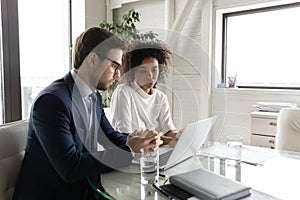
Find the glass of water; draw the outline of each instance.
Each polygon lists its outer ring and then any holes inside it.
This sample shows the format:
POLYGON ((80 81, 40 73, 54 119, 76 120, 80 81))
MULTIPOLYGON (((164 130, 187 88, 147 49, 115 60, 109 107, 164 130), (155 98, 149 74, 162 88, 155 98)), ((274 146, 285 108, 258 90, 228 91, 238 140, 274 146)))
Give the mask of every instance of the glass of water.
POLYGON ((230 159, 228 159, 227 163, 230 164, 234 164, 232 165, 239 164, 241 161, 242 157, 242 153, 243 137, 238 135, 230 135, 226 137, 226 142, 227 148, 229 155, 230 159))
POLYGON ((152 185, 152 184, 157 182, 159 177, 159 155, 158 150, 154 151, 145 151, 145 149, 141 149, 140 167, 141 177, 141 183, 143 184, 147 184, 152 185))

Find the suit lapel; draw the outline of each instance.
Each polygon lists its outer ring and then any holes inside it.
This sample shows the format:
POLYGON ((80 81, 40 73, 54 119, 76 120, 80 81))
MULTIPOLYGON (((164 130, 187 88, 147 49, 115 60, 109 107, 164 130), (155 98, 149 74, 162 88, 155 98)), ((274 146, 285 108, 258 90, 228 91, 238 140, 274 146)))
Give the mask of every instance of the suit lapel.
POLYGON ((65 81, 70 91, 72 101, 72 105, 71 107, 74 120, 75 126, 77 129, 79 136, 83 142, 84 143, 85 143, 84 138, 88 138, 85 136, 87 136, 89 128, 88 123, 88 117, 86 113, 85 109, 80 93, 78 89, 74 83, 72 76, 70 71, 64 78, 65 81))

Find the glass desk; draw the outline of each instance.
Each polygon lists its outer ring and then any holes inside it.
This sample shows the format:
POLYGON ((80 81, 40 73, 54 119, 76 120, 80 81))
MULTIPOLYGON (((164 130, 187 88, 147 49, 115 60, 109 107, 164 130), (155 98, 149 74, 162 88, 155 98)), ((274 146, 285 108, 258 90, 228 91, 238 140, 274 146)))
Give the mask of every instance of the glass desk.
MULTIPOLYGON (((169 177, 169 176, 193 170, 202 167, 210 170, 217 174, 223 175, 231 179, 239 181, 245 185, 252 187, 252 195, 243 199, 275 199, 294 200, 299 199, 300 195, 299 190, 298 180, 300 180, 300 153, 279 151, 272 149, 268 149, 259 147, 255 147, 263 152, 270 151, 274 156, 265 161, 263 165, 254 165, 243 163, 237 166, 227 165, 225 160, 216 158, 212 158, 204 156, 195 156, 165 171, 159 172, 169 177)), ((168 199, 151 187, 149 188, 144 188, 140 183, 140 174, 138 173, 139 165, 133 165, 128 168, 108 173, 102 175, 102 183, 105 189, 114 197, 119 200, 140 199, 144 196, 148 199, 168 199)), ((157 185, 161 185, 165 182, 162 178, 157 185)))

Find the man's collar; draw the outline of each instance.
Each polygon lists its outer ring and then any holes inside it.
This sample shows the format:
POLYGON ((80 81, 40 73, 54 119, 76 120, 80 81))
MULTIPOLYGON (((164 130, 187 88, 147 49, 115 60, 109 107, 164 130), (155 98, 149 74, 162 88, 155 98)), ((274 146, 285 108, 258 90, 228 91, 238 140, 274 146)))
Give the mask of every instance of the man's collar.
POLYGON ((71 74, 73 79, 74 79, 74 82, 80 93, 81 97, 87 97, 92 93, 96 91, 92 91, 86 83, 79 77, 75 71, 76 70, 71 70, 71 74))

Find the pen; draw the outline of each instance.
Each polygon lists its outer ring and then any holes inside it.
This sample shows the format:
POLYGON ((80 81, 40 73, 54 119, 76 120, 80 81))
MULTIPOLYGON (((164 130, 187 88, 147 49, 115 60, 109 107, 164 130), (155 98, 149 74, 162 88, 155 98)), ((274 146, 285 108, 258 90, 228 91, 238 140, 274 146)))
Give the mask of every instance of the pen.
POLYGON ((153 183, 152 186, 158 191, 168 198, 168 199, 173 200, 174 200, 174 198, 166 192, 159 187, 160 186, 155 185, 155 183, 153 183))
POLYGON ((246 161, 240 161, 246 164, 253 165, 253 166, 257 166, 259 164, 255 163, 254 163, 246 161))

